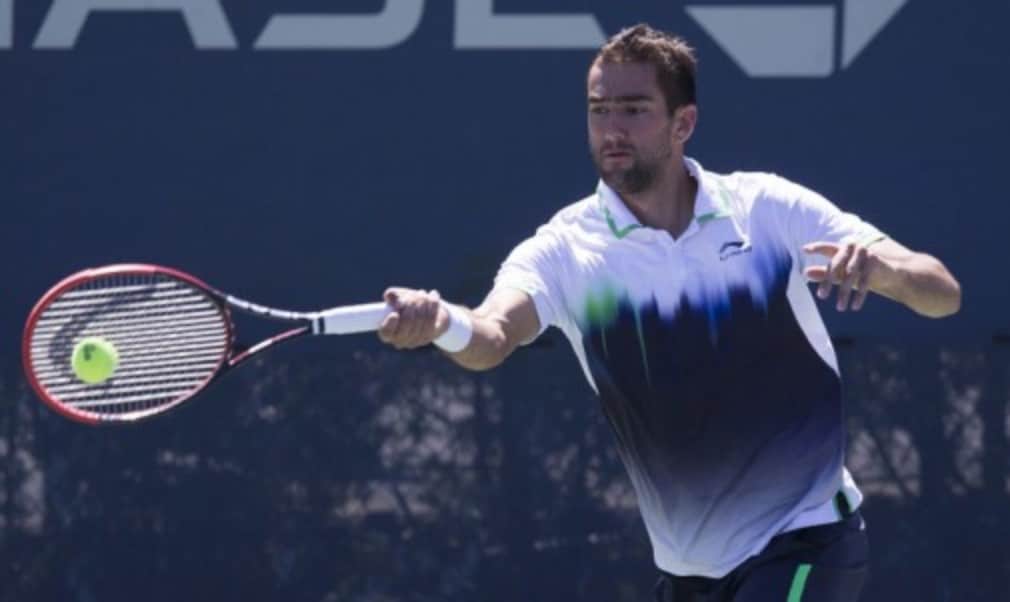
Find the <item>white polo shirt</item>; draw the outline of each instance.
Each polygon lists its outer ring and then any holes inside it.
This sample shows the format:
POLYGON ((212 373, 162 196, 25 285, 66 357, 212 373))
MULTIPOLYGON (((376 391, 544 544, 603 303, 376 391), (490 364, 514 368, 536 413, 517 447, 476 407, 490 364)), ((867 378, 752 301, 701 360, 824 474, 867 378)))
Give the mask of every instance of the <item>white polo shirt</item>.
POLYGON ((804 254, 802 245, 817 241, 873 241, 884 237, 877 229, 806 188, 769 173, 740 173, 722 175, 704 171, 696 161, 685 159, 687 169, 699 183, 693 221, 680 238, 640 225, 617 194, 601 182, 594 194, 563 209, 511 252, 496 277, 495 286, 521 289, 533 299, 542 330, 555 325, 567 336, 616 436, 618 448, 633 484, 659 569, 673 574, 721 577, 759 551, 779 532, 839 520, 834 496, 841 491, 853 509, 863 498, 843 465, 845 437, 837 360, 802 270, 810 264, 827 262, 804 254))

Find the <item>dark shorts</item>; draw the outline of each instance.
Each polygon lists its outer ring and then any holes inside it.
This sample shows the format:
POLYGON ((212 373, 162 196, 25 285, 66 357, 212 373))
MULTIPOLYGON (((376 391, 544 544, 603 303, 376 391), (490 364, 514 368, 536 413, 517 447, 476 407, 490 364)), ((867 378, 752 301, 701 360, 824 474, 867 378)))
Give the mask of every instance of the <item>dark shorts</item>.
POLYGON ((868 557, 868 543, 861 514, 857 511, 838 523, 795 530, 775 536, 760 554, 749 559, 723 578, 679 577, 664 573, 655 588, 656 602, 857 602, 867 573, 868 557))

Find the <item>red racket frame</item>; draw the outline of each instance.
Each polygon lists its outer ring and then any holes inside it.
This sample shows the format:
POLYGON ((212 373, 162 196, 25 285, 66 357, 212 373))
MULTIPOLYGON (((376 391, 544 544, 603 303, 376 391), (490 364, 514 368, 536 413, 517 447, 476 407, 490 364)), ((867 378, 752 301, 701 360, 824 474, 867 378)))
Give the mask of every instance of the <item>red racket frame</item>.
POLYGON ((239 353, 235 353, 235 329, 226 295, 190 274, 171 268, 150 264, 131 264, 113 265, 82 270, 63 279, 43 295, 30 312, 22 335, 22 360, 27 380, 37 395, 45 404, 63 417, 82 423, 92 425, 112 423, 127 423, 165 413, 197 395, 222 374, 257 352, 275 343, 308 333, 310 329, 308 325, 286 331, 269 338, 239 353), (49 393, 35 375, 31 357, 31 335, 42 313, 52 302, 66 291, 84 282, 98 278, 119 275, 166 276, 180 280, 206 293, 216 304, 224 319, 227 331, 227 345, 216 367, 204 381, 187 394, 160 408, 156 412, 132 418, 98 417, 91 413, 80 411, 60 402, 49 393))

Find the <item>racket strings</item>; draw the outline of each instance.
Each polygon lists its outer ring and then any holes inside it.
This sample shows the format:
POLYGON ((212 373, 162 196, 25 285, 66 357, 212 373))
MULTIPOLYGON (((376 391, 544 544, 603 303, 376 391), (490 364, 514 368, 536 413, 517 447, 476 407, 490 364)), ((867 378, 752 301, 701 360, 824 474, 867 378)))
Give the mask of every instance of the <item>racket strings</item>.
POLYGON ((124 418, 152 413, 179 401, 201 387, 218 368, 228 351, 230 330, 224 310, 204 292, 182 281, 160 274, 116 274, 97 278, 67 290, 43 309, 32 332, 30 343, 33 371, 38 381, 56 401, 72 408, 97 416, 124 418), (87 384, 76 376, 70 363, 75 345, 84 337, 100 336, 114 345, 119 355, 119 363, 111 378, 99 384, 87 384))

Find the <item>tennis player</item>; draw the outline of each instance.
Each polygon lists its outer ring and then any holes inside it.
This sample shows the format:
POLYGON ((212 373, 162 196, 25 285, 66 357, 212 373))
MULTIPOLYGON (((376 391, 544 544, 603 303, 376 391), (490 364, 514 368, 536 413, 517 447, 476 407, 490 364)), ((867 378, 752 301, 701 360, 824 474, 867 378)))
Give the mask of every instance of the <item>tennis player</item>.
POLYGON ((632 482, 661 576, 656 600, 684 602, 850 602, 858 599, 867 570, 867 541, 859 508, 863 496, 843 465, 845 441, 839 374, 835 354, 808 283, 816 283, 816 297, 833 301, 838 311, 860 310, 870 292, 895 300, 921 315, 936 318, 954 314, 960 307, 960 286, 937 258, 911 251, 866 222, 799 184, 769 173, 714 174, 683 153, 698 120, 693 50, 681 39, 640 24, 615 35, 600 49, 588 72, 588 125, 591 153, 601 178, 593 194, 563 209, 507 256, 485 301, 474 310, 443 302, 435 292, 390 287, 384 297, 396 310, 382 323, 379 338, 399 349, 434 343, 465 369, 490 369, 552 325, 565 333, 605 411, 632 482))

